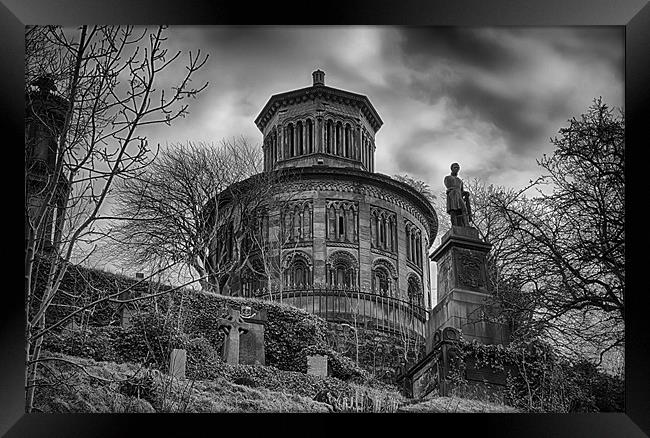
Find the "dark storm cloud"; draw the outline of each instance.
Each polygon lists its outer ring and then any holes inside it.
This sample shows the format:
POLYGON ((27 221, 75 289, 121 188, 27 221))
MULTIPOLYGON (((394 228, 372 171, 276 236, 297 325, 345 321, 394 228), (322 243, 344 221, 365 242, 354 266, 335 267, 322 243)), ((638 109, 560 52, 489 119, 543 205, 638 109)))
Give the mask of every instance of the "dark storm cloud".
POLYGON ((474 29, 450 27, 430 27, 426 28, 409 28, 404 33, 405 38, 402 45, 405 61, 416 69, 430 67, 432 63, 437 63, 444 59, 454 63, 458 62, 493 71, 500 71, 510 69, 519 62, 518 58, 510 51, 503 47, 497 39, 487 37, 474 29))
POLYGON ((550 132, 548 123, 554 114, 563 114, 567 112, 566 102, 561 99, 553 99, 548 106, 533 109, 528 103, 525 96, 515 96, 492 91, 484 87, 476 81, 469 79, 465 79, 448 90, 458 108, 471 111, 474 116, 482 120, 490 121, 499 130, 513 153, 523 152, 539 140, 547 137, 550 132))
POLYGON ((608 71, 612 79, 611 88, 621 87, 623 68, 622 32, 614 28, 557 28, 551 29, 509 28, 479 29, 471 28, 408 28, 401 31, 402 60, 411 70, 409 89, 413 98, 433 104, 444 98, 458 117, 464 118, 469 124, 480 121, 493 125, 499 132, 512 154, 525 154, 537 149, 561 127, 561 123, 583 111, 585 102, 575 102, 576 90, 592 79, 590 75, 594 72, 600 75, 608 71), (582 76, 575 74, 581 70, 582 76))
POLYGON ((530 37, 534 36, 540 40, 545 42, 559 55, 576 63, 591 64, 597 62, 609 69, 620 82, 624 80, 624 55, 625 51, 624 30, 621 26, 605 26, 599 27, 588 26, 584 27, 556 28, 554 32, 550 32, 546 29, 537 30, 528 28, 510 29, 511 34, 530 37))

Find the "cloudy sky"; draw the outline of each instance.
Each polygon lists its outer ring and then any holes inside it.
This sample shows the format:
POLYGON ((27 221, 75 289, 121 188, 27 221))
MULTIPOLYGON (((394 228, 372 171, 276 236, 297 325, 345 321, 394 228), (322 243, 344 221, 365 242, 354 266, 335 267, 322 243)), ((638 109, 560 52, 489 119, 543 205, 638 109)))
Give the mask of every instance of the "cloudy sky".
POLYGON ((170 50, 200 49, 211 56, 203 70, 194 77, 194 86, 209 81, 209 86, 191 106, 189 116, 170 127, 158 127, 148 133, 152 143, 170 144, 189 141, 218 142, 222 139, 243 136, 260 145, 262 136, 253 121, 271 95, 312 85, 311 72, 319 68, 325 71, 325 85, 367 95, 385 123, 376 136, 376 171, 390 175, 406 173, 428 183, 436 191, 442 189, 442 180, 454 160, 461 164, 461 178, 479 177, 491 183, 508 186, 521 186, 540 174, 534 159, 553 150, 549 140, 571 117, 580 115, 600 95, 609 106, 624 107, 624 32, 622 27, 498 27, 494 28, 346 26, 330 27, 171 27, 168 32, 170 50))

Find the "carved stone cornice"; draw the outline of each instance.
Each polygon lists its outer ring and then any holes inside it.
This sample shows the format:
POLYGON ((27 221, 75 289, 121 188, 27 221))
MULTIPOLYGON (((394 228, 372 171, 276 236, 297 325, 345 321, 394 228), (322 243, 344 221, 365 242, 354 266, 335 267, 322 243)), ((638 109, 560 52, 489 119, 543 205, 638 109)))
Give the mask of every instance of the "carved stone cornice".
POLYGON ((327 247, 342 247, 349 248, 358 249, 359 246, 358 243, 342 241, 330 240, 326 240, 326 243, 327 247))
POLYGON ((392 253, 389 251, 383 250, 375 247, 371 247, 371 252, 382 256, 397 260, 397 256, 398 257, 396 253, 392 253))
POLYGON ((272 95, 255 120, 256 126, 263 132, 268 122, 281 107, 310 100, 320 99, 357 107, 371 124, 375 132, 384 124, 374 107, 366 96, 359 94, 322 85, 315 85, 283 93, 272 95))

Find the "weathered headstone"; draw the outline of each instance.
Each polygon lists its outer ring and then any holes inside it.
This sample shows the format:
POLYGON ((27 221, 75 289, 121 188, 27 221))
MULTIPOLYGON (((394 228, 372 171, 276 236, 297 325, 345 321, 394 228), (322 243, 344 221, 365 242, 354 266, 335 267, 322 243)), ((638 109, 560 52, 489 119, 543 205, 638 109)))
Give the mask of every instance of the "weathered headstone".
POLYGON ((80 331, 82 327, 77 321, 75 318, 71 318, 65 326, 64 325, 63 331, 68 332, 75 332, 80 331))
POLYGON ((131 327, 131 322, 132 316, 134 312, 133 310, 126 306, 121 307, 120 316, 120 323, 121 327, 126 329, 127 328, 131 327))
POLYGON ((235 364, 239 364, 240 342, 240 335, 247 333, 252 328, 251 324, 244 321, 241 316, 239 310, 231 309, 229 315, 225 318, 218 318, 217 321, 219 328, 223 331, 226 336, 224 343, 223 354, 223 359, 226 363, 235 364))
POLYGON ((240 342, 239 363, 249 365, 265 365, 265 355, 264 338, 265 324, 267 320, 267 315, 266 310, 260 309, 254 309, 249 306, 242 306, 240 310, 242 319, 246 322, 250 324, 249 331, 245 335, 240 338, 240 342))
POLYGON ((187 358, 185 349, 173 349, 170 356, 169 375, 177 379, 185 379, 186 363, 187 358))
POLYGON ((328 373, 328 357, 324 355, 315 355, 311 356, 307 356, 307 374, 322 377, 327 377, 328 373))

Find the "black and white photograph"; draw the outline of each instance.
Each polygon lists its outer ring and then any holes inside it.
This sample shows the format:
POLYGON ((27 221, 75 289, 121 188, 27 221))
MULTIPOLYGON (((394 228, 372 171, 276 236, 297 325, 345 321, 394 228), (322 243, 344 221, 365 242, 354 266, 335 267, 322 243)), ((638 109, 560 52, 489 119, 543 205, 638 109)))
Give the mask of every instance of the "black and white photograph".
POLYGON ((173 25, 38 25, 24 27, 25 329, 24 413, 37 413, 248 413, 383 414, 539 414, 625 413, 626 409, 626 35, 624 26, 173 25))

